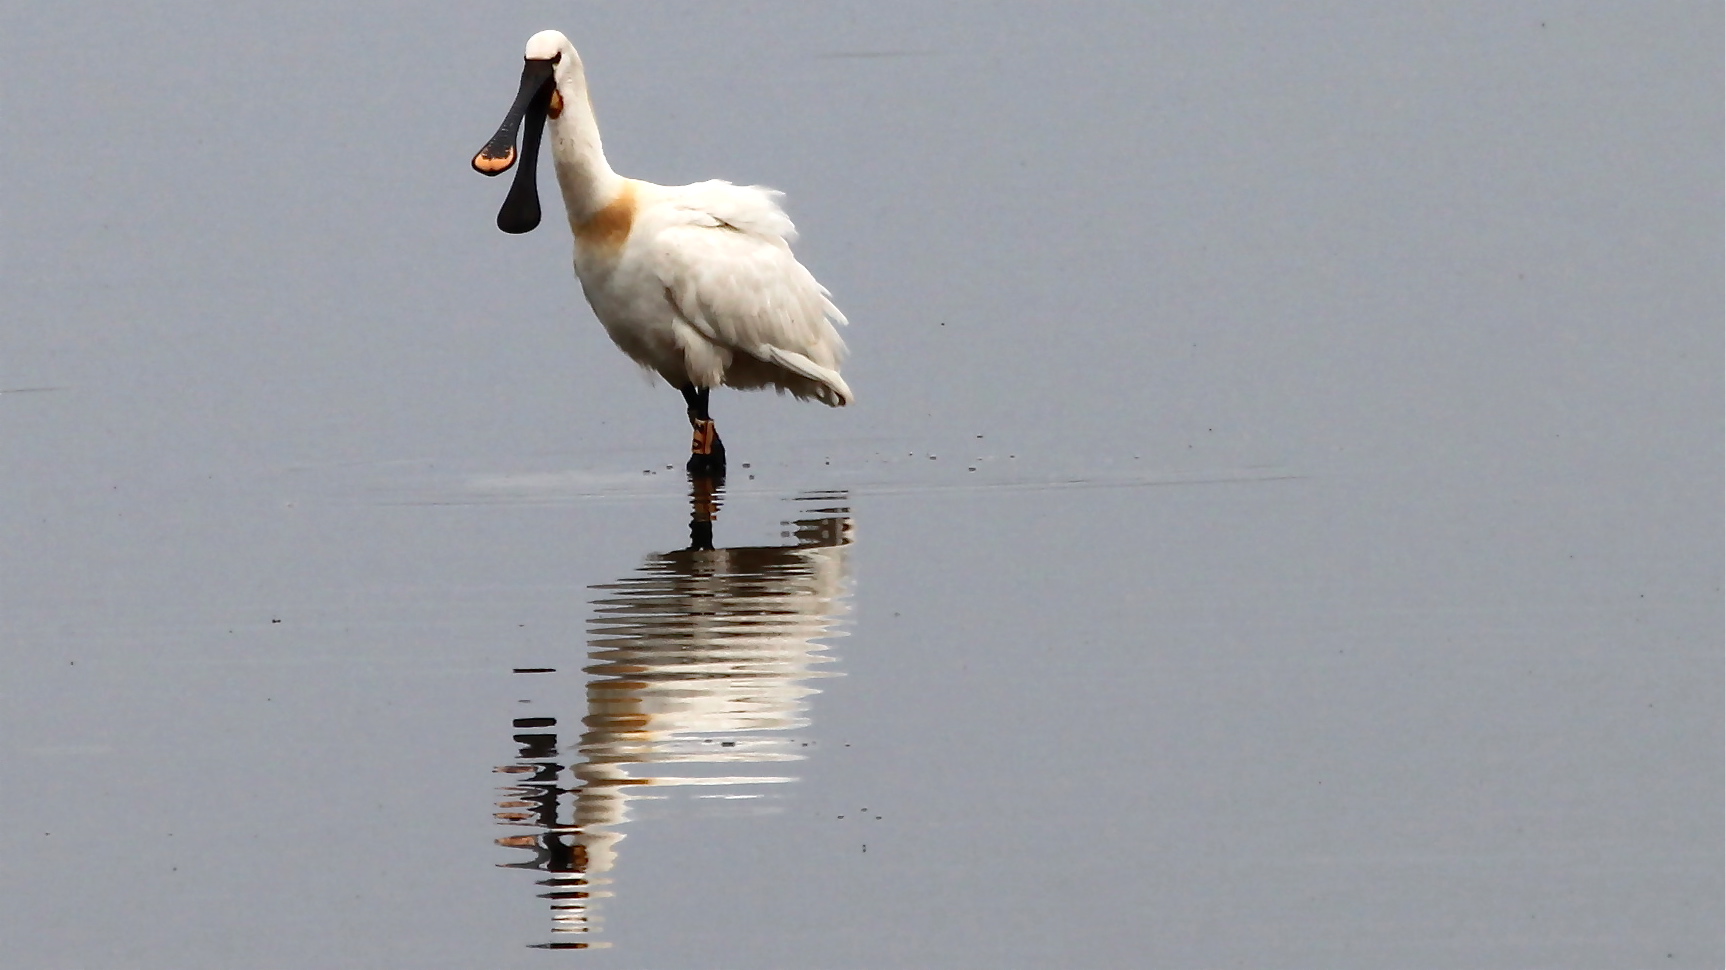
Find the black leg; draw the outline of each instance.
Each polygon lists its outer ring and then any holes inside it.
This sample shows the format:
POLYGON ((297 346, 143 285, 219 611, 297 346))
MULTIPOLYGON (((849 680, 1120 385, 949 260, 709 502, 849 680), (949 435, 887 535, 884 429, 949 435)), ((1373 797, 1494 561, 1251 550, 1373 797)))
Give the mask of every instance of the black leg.
POLYGON ((708 409, 710 388, 697 388, 689 383, 679 388, 688 405, 688 416, 694 432, 690 457, 687 468, 690 473, 723 478, 725 470, 725 451, 708 409))
POLYGON ((688 407, 688 412, 692 423, 699 419, 711 420, 708 410, 708 404, 710 393, 710 388, 697 388, 691 384, 686 384, 679 387, 688 407))

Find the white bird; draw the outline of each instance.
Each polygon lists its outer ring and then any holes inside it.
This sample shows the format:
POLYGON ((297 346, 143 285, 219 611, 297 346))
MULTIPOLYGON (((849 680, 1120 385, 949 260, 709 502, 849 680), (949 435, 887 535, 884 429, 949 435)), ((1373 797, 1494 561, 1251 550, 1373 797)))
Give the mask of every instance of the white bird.
POLYGON ((711 388, 722 385, 743 389, 771 388, 838 407, 854 397, 838 370, 846 348, 834 325, 846 322, 827 291, 791 253, 794 225, 778 204, 779 191, 716 180, 681 186, 663 186, 617 175, 606 161, 579 53, 562 33, 548 29, 529 38, 518 95, 495 136, 472 160, 475 170, 495 176, 517 163, 516 136, 526 118, 520 169, 497 218, 498 227, 509 234, 531 231, 540 221, 535 171, 541 133, 549 122, 554 166, 575 241, 574 268, 590 305, 616 346, 683 392, 694 433, 689 471, 722 476, 725 454, 707 407, 711 388))

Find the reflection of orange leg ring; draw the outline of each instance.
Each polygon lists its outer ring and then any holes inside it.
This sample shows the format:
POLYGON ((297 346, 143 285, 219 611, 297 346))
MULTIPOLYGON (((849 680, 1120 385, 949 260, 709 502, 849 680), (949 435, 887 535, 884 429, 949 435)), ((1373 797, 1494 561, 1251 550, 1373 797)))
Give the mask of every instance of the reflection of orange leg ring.
POLYGON ((715 421, 703 419, 694 422, 694 431, 691 449, 692 455, 712 455, 714 443, 717 439, 715 421))
POLYGON ((711 523, 716 518, 720 503, 715 493, 715 485, 711 478, 704 476, 697 476, 692 478, 692 521, 711 523))

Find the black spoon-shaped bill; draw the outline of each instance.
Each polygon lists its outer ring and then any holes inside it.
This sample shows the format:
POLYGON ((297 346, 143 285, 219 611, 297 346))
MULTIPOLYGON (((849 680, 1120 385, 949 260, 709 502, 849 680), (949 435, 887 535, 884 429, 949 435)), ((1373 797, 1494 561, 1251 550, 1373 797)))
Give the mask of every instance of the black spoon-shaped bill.
POLYGON ((471 162, 475 170, 488 176, 497 176, 522 160, 514 181, 498 216, 497 223, 502 232, 525 233, 539 225, 541 214, 537 194, 536 166, 537 154, 555 85, 553 60, 530 60, 525 62, 518 93, 498 131, 471 162), (516 152, 516 139, 525 118, 527 125, 520 156, 516 152))
POLYGON ((537 157, 554 88, 547 83, 535 94, 526 111, 526 128, 522 137, 522 160, 505 200, 498 213, 496 224, 503 232, 514 234, 526 233, 537 227, 541 220, 541 211, 537 189, 537 157))

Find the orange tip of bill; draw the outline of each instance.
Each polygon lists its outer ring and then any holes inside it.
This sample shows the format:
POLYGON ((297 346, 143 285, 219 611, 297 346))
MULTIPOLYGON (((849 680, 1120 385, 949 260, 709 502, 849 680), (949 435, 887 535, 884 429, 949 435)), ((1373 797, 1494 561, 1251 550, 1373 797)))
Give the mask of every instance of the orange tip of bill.
POLYGON ((472 165, 475 170, 487 175, 496 175, 510 168, 516 160, 516 150, 512 144, 501 158, 492 156, 483 150, 473 158, 472 165))

